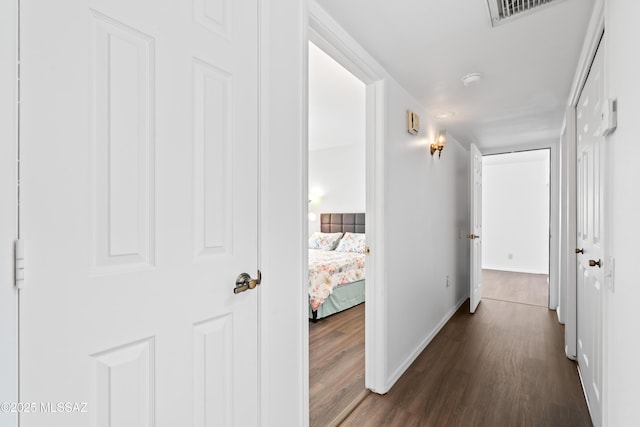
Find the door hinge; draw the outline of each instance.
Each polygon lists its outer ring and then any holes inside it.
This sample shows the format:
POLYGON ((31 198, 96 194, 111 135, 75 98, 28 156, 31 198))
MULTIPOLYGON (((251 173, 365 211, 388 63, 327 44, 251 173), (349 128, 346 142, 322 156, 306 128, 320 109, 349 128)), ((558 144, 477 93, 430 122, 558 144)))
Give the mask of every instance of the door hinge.
POLYGON ((24 241, 21 239, 19 239, 14 242, 14 268, 15 286, 19 289, 23 288, 25 279, 25 268, 24 245, 24 241))

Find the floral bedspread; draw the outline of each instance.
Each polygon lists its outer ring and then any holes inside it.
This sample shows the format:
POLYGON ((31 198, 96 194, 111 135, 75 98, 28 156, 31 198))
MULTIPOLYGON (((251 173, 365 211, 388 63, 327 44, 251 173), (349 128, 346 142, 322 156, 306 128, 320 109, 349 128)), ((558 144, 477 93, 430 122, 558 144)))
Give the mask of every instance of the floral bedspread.
POLYGON ((354 282, 365 278, 365 255, 360 253, 352 253, 320 250, 316 249, 309 249, 309 288, 310 302, 312 310, 316 310, 333 291, 336 287, 344 284, 354 282))

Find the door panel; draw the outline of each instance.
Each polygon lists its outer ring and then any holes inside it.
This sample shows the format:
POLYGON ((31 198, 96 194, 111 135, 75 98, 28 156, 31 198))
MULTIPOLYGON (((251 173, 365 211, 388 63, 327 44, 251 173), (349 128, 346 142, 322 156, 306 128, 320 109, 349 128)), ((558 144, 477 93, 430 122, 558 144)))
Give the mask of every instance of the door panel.
POLYGON ((94 59, 90 79, 93 120, 90 130, 93 138, 94 179, 91 191, 95 198, 93 208, 94 269, 95 273, 153 267, 155 263, 155 205, 154 201, 155 169, 153 160, 155 146, 153 114, 154 110, 153 97, 155 90, 153 55, 153 38, 95 11, 91 11, 89 19, 91 27, 91 42, 94 59))
POLYGON ((87 402, 86 412, 59 415, 46 411, 22 415, 22 426, 200 426, 257 424, 257 291, 233 294, 236 278, 241 271, 257 275, 257 0, 176 2, 168 0, 63 0, 56 2, 25 0, 21 2, 22 82, 23 222, 30 276, 20 298, 20 397, 23 402, 87 402))
POLYGON ((603 270, 602 266, 604 255, 602 243, 603 221, 602 198, 602 176, 601 169, 604 163, 602 158, 604 139, 601 135, 601 127, 603 100, 603 48, 601 43, 578 103, 577 112, 577 129, 578 141, 577 150, 578 222, 577 245, 583 252, 577 255, 577 317, 577 338, 578 364, 593 422, 596 427, 602 424, 602 338, 603 270), (593 265, 594 261, 601 264, 593 265))
POLYGON ((471 164, 470 169, 471 206, 470 218, 471 220, 469 237, 471 242, 470 257, 470 312, 474 313, 482 297, 482 246, 481 242, 482 234, 482 155, 475 145, 471 143, 470 152, 470 160, 471 164))

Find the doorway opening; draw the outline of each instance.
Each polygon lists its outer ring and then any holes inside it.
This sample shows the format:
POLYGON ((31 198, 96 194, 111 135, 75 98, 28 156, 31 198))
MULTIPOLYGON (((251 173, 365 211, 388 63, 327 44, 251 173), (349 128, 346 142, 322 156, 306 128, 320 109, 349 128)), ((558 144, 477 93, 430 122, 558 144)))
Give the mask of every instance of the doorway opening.
POLYGON ((365 382, 365 233, 363 220, 366 216, 366 84, 359 79, 313 43, 309 41, 309 136, 308 140, 309 228, 309 402, 310 426, 336 425, 366 393, 365 382), (356 228, 350 229, 352 213, 356 215, 356 228))
POLYGON ((482 258, 484 298, 549 307, 550 213, 550 149, 535 150, 483 156, 483 222, 482 258))

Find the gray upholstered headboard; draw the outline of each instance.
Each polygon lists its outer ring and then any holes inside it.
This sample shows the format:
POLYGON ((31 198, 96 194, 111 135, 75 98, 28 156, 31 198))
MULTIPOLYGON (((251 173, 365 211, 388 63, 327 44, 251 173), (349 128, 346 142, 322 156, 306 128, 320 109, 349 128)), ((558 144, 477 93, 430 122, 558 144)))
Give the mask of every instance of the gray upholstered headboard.
POLYGON ((338 232, 365 233, 365 213, 321 213, 320 218, 321 232, 329 233, 338 232))

